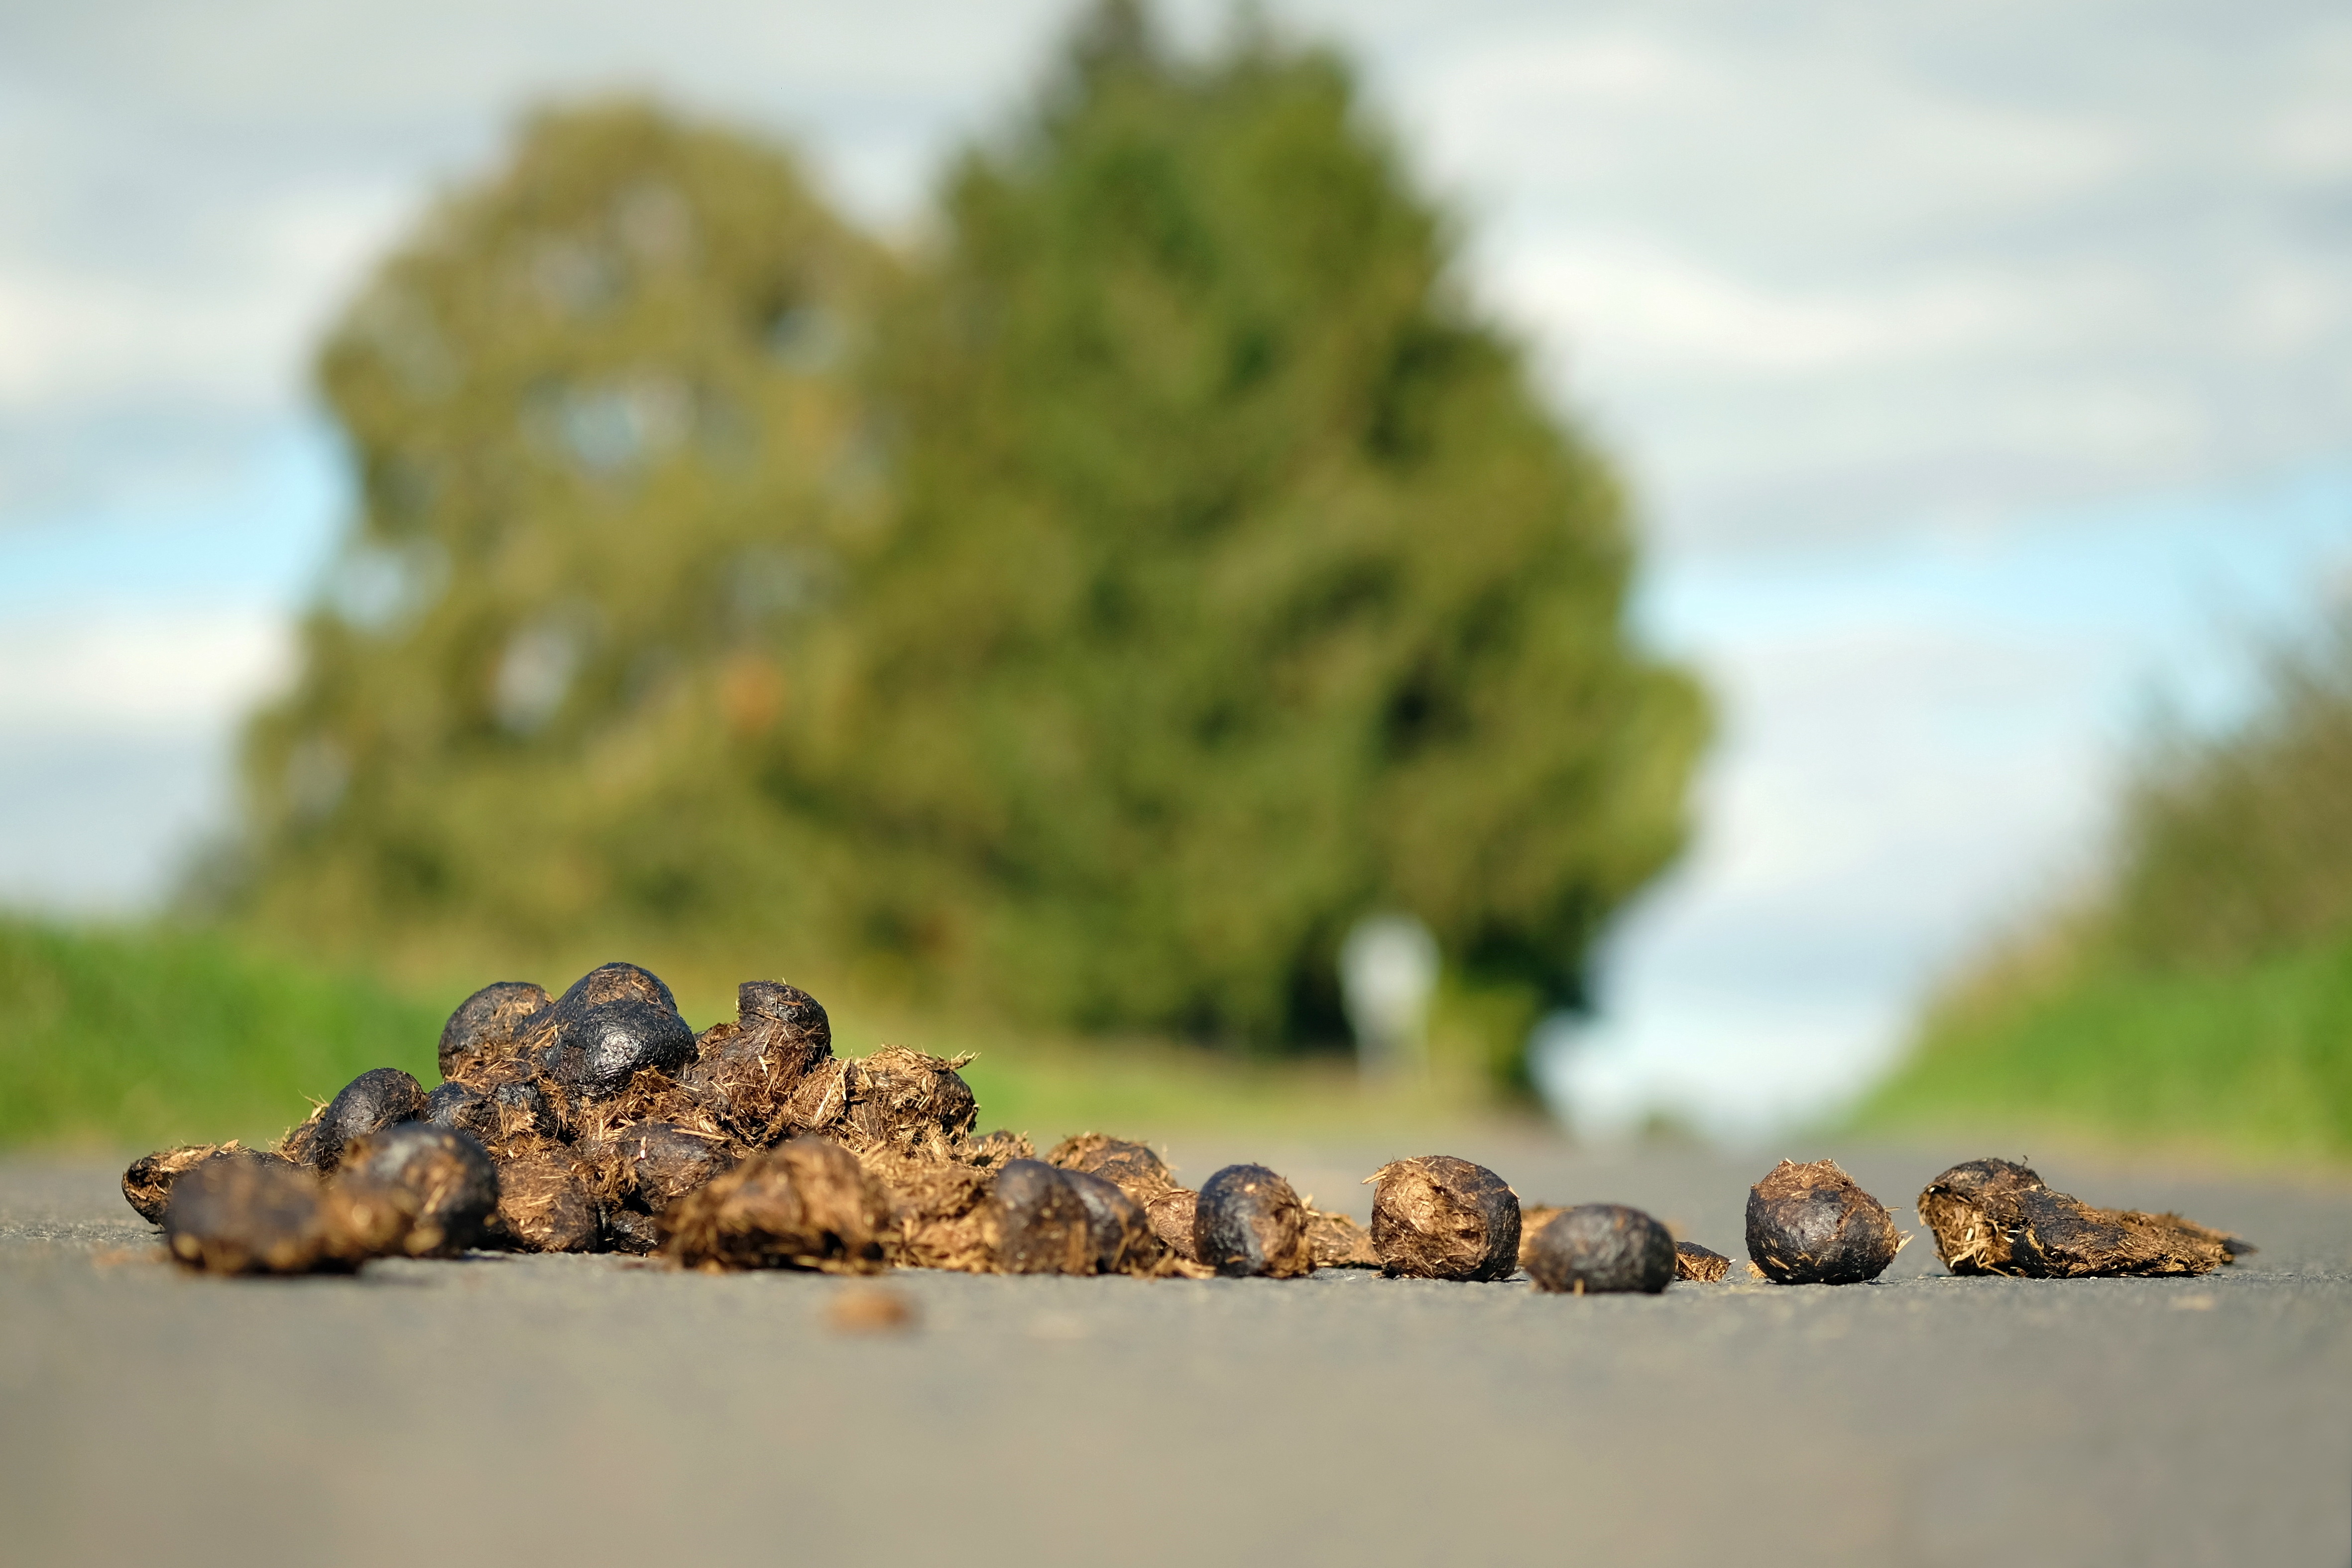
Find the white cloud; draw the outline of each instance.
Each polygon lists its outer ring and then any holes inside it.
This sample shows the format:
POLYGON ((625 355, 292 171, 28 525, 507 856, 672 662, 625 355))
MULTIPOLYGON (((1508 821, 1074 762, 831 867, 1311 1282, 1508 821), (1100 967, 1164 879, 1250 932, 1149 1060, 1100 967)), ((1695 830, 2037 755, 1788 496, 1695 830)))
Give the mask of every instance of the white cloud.
POLYGON ((0 618, 0 737, 109 735, 126 737, 208 735, 221 731, 287 681, 292 669, 292 627, 274 610, 131 609, 109 607, 94 613, 77 611, 0 618))

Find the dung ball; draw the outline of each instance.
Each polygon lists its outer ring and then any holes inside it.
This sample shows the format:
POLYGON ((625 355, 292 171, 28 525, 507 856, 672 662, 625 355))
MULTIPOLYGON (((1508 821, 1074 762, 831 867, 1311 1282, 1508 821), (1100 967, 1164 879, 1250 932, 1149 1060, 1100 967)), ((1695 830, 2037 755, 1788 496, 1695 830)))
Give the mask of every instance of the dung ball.
POLYGON ((1113 1183, 1140 1205, 1176 1186, 1171 1173, 1159 1153, 1143 1144, 1088 1131, 1066 1140, 1045 1157, 1047 1163, 1058 1168, 1095 1174, 1113 1183))
POLYGON ((841 1273, 876 1272, 886 1267, 886 1246, 892 1217, 888 1195, 845 1147, 825 1138, 806 1135, 753 1154, 669 1206, 658 1219, 667 1254, 682 1266, 719 1268, 787 1268, 841 1273))
MULTIPOLYGON (((586 1252, 595 1250, 603 1237, 600 1212, 573 1158, 562 1149, 547 1149, 505 1161, 499 1168, 498 1231, 508 1246, 516 1250, 538 1252, 586 1252)), ((651 1221, 647 1215, 648 1241, 651 1237, 651 1221)))
POLYGON ((695 1035, 676 1013, 633 997, 624 997, 590 1006, 560 1025, 553 1041, 540 1053, 540 1066, 557 1085, 574 1095, 592 1100, 608 1097, 622 1090, 637 1072, 648 1067, 673 1071, 693 1058, 695 1035))
POLYGON ((1627 1292, 1656 1293, 1664 1291, 1675 1276, 1675 1246, 1668 1230, 1645 1212, 1623 1205, 1594 1203, 1568 1208, 1548 1218, 1530 1243, 1528 1270, 1538 1290, 1580 1294, 1627 1292))
POLYGON ((813 1034, 756 1015, 748 1023, 718 1025, 698 1038, 694 1060, 679 1074, 678 1082, 741 1140, 761 1147, 775 1141, 790 1127, 795 1096, 814 1070, 830 1058, 829 1037, 822 1032, 813 1034))
POLYGON ((604 1246, 614 1253, 644 1256, 661 1252, 663 1243, 658 1223, 653 1215, 637 1210, 616 1208, 605 1210, 603 1215, 603 1232, 604 1246))
POLYGON ((421 1120, 428 1110, 425 1093, 415 1079, 398 1068, 382 1068, 362 1073, 308 1121, 289 1134, 280 1151, 289 1159, 326 1174, 338 1170, 349 1142, 401 1123, 421 1120))
POLYGON ((970 1058, 943 1058, 900 1047, 884 1047, 870 1056, 847 1061, 843 1093, 844 1107, 835 1124, 841 1141, 861 1153, 885 1152, 902 1157, 950 1159, 976 1122, 978 1102, 958 1070, 970 1058))
POLYGON ((1725 1278, 1729 1267, 1730 1258, 1697 1243, 1684 1241, 1675 1244, 1675 1275, 1676 1279, 1709 1283, 1720 1282, 1725 1278))
POLYGON ((1172 1188, 1150 1199, 1145 1205, 1147 1222, 1154 1236, 1169 1251, 1188 1262, 1199 1263, 1195 1233, 1199 1193, 1192 1189, 1172 1188))
POLYGON ((226 1143, 180 1146, 142 1156, 127 1168, 121 1182, 126 1200, 142 1217, 158 1226, 163 1223, 173 1186, 180 1176, 207 1160, 222 1157, 290 1165, 281 1155, 247 1148, 233 1139, 226 1143))
POLYGON ((1903 1240, 1887 1209, 1829 1159, 1802 1164, 1784 1160, 1751 1188, 1747 1212, 1747 1246, 1751 1259, 1766 1278, 1780 1284, 1846 1284, 1873 1280, 1891 1263, 1903 1240))
POLYGON ((510 981, 493 983, 466 998, 446 1022, 438 1041, 438 1064, 444 1079, 456 1076, 469 1063, 488 1059, 512 1051, 522 1026, 551 1005, 546 992, 535 984, 510 981))
POLYGON ((982 1213, 981 1235, 996 1268, 1005 1273, 1087 1275, 1101 1271, 1094 1211, 1071 1174, 1037 1160, 1013 1160, 996 1173, 982 1213))
POLYGON ((479 1244, 500 1197, 497 1167, 480 1143, 467 1133, 420 1121, 401 1124, 355 1142, 346 1152, 343 1169, 358 1183, 375 1183, 404 1191, 415 1198, 415 1221, 398 1246, 410 1256, 448 1256, 479 1244))
POLYGON ((630 963, 612 962, 595 968, 570 985, 554 1005, 569 1016, 577 1016, 589 1010, 614 1002, 626 1000, 640 1002, 677 1016, 678 1008, 670 988, 652 973, 630 963))
POLYGON ((1367 1179, 1375 1188, 1370 1236, 1385 1275, 1462 1280, 1491 1280, 1505 1278, 1517 1269, 1521 1218, 1517 1198, 1497 1174, 1484 1167, 1452 1156, 1432 1155, 1392 1162, 1367 1179))
POLYGON ((825 1010, 812 994, 798 987, 780 981, 749 981, 738 986, 738 1023, 747 1028, 758 1021, 776 1025, 817 1047, 820 1055, 831 1053, 830 1022, 825 1010))
POLYGON ((1198 1262, 1229 1277, 1298 1278, 1314 1268, 1305 1207, 1286 1179, 1261 1164, 1235 1164, 1218 1171, 1200 1188, 1195 1215, 1194 1250, 1198 1262))
POLYGON ((340 1266, 330 1251, 331 1229, 319 1180, 310 1172, 283 1161, 215 1156, 182 1172, 172 1187, 163 1221, 171 1255, 182 1264, 208 1272, 295 1274, 340 1266))

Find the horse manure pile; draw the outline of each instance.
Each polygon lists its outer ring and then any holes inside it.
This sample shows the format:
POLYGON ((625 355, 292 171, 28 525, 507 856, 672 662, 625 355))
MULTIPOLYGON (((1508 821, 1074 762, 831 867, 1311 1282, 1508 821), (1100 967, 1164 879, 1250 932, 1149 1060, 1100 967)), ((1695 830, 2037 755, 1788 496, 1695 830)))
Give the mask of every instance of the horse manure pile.
MULTIPOLYGON (((377 1258, 447 1258, 471 1250, 654 1255, 682 1270, 790 1268, 856 1277, 910 1267, 975 1273, 1294 1279, 1321 1268, 1376 1268, 1383 1277, 1484 1283, 1526 1273, 1543 1292, 1657 1294, 1675 1281, 1721 1282, 1730 1260, 1624 1205, 1527 1205, 1495 1171, 1446 1154, 1402 1158, 1374 1171, 1371 1226, 1319 1209, 1264 1164, 1230 1164, 1190 1189, 1150 1146, 1090 1131, 1066 1139, 1043 1154, 1025 1133, 977 1131, 979 1105, 960 1070, 969 1061, 888 1045, 864 1058, 835 1058, 826 1010, 803 989, 767 979, 739 986, 736 1016, 696 1034, 658 976, 618 962, 594 969, 557 995, 525 981, 491 984, 460 1003, 439 1035, 437 1086, 387 1067, 361 1074, 267 1150, 226 1142, 142 1155, 122 1175, 124 1197, 190 1268, 227 1275, 351 1271, 377 1258)), ((2101 1209, 2050 1189, 2027 1167, 1991 1158, 1952 1167, 1922 1193, 1918 1207, 1952 1273, 2038 1277, 2203 1273, 2254 1250, 2249 1244, 2174 1215, 2101 1209)), ((1746 1240, 1757 1273, 1781 1284, 1844 1284, 1877 1279, 1905 1242, 1885 1208, 1829 1161, 1780 1164, 1750 1190, 1746 1240)), ((912 1308, 890 1292, 857 1285, 837 1298, 833 1326, 857 1332, 912 1322, 912 1308)))
POLYGON ((2021 1163, 1990 1157, 1956 1165, 1935 1178, 1922 1193, 1916 1206, 1946 1266, 1956 1275, 1985 1274, 2042 1279, 2204 1274, 2256 1250, 2251 1244, 2173 1215, 2097 1208, 2075 1197, 2049 1189, 2035 1172, 2021 1163))

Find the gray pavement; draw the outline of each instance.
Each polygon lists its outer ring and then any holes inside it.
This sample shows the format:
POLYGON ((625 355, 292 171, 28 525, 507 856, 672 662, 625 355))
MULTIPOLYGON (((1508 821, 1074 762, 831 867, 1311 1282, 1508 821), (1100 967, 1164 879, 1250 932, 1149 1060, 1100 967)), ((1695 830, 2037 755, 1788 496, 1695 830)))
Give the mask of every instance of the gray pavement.
MULTIPOLYGON (((2042 1158, 2043 1175, 2099 1203, 2179 1209, 2263 1246, 2246 1264, 2198 1280, 2039 1282, 1950 1279, 1922 1232, 1881 1283, 1840 1289, 1677 1285, 1662 1298, 1553 1298, 1519 1282, 1458 1286, 1331 1271, 1296 1282, 893 1277, 919 1321, 900 1333, 848 1334, 827 1326, 842 1280, 781 1274, 687 1277, 606 1258, 494 1258, 372 1265, 359 1279, 221 1282, 163 1264, 102 1164, 0 1162, 0 1563, 1032 1563, 2326 1564, 2352 1563, 2352 1185, 2223 1179, 2042 1158)), ((1609 1157, 1534 1142, 1451 1147, 1496 1167, 1531 1202, 1630 1201, 1737 1258, 1746 1187, 1773 1157, 1652 1151, 1609 1157)), ((1190 1180, 1234 1157, 1262 1158, 1331 1206, 1369 1212, 1360 1176, 1401 1150, 1289 1150, 1194 1141, 1171 1152, 1190 1180)), ((1802 1149, 1836 1154, 1905 1221, 1925 1179, 1975 1149, 1802 1149)))

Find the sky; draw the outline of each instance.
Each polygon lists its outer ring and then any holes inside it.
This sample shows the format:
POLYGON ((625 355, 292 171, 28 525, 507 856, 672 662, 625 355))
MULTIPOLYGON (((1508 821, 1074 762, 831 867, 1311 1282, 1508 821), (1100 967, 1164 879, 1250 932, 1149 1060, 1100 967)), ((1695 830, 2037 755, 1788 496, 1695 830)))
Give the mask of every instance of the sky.
MULTIPOLYGON (((1640 632, 1705 672, 1722 712, 1692 854, 1612 938, 1599 1019, 1552 1033, 1547 1079, 1580 1126, 1604 1134, 1661 1110, 1722 1133, 1753 1132, 1832 1110, 1891 1061, 1921 998, 1982 942, 2093 879, 2116 773, 2156 706, 2218 715, 2242 699, 2249 648, 2344 594, 2352 554, 2352 12, 2319 0, 1672 4, 1296 0, 1265 7, 1278 26, 1336 43, 1359 63, 1370 108, 1454 219, 1469 295, 1527 338, 1546 395, 1619 458, 1643 524, 1640 632)), ((795 140, 845 208, 892 237, 919 237, 932 174, 959 142, 1001 129, 1070 17, 1065 4, 562 3, 546 0, 0 4, 0 902, 90 914, 151 909, 194 847, 228 819, 227 747, 239 716, 288 677, 292 617, 321 582, 351 502, 341 451, 307 391, 309 345, 433 194, 490 166, 519 111, 544 97, 637 88, 795 140)), ((1221 5, 1171 6, 1180 36, 1211 37, 1221 5)))

